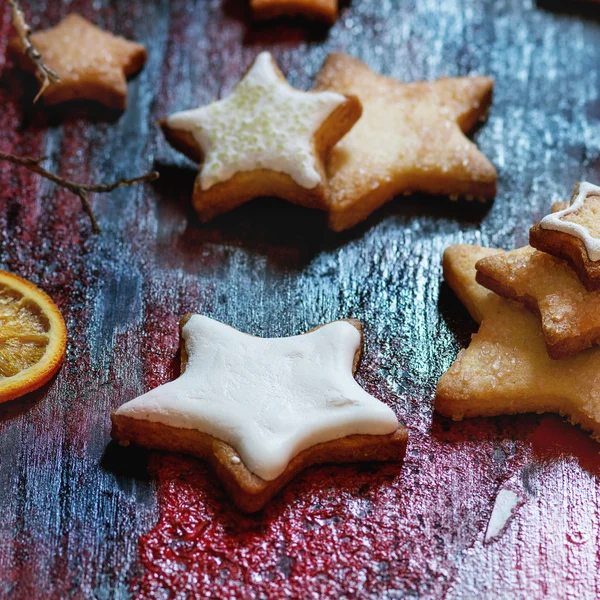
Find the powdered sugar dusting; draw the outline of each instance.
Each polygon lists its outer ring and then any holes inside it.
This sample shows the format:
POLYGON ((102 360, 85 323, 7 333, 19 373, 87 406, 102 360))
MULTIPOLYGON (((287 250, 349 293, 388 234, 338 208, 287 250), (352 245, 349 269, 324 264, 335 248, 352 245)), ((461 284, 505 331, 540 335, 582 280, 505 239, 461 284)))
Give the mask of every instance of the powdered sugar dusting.
POLYGON ((493 509, 486 531, 485 538, 485 542, 489 542, 499 537, 502 533, 514 515, 517 508, 522 502, 521 497, 511 490, 507 489, 501 489, 496 498, 493 509))

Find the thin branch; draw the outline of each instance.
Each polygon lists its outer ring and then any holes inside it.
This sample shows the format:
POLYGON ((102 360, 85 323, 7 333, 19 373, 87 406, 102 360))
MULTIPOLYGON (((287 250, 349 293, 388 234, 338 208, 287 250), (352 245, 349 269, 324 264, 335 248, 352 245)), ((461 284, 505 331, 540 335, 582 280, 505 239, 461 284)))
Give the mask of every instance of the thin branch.
POLYGON ((79 197, 81 201, 83 209, 90 219, 94 233, 99 233, 100 229, 89 200, 89 193, 108 193, 119 187, 125 187, 134 185, 140 183, 153 181, 159 178, 159 173, 154 170, 144 175, 130 179, 125 179, 106 184, 85 184, 71 181, 61 177, 48 171, 40 165, 47 157, 23 157, 0 151, 0 160, 8 161, 13 164, 23 166, 31 171, 36 173, 43 177, 68 190, 79 197))
POLYGON ((31 28, 26 22, 25 17, 18 0, 7 0, 11 8, 13 25, 21 42, 23 51, 33 64, 35 69, 36 74, 40 82, 40 88, 34 100, 35 103, 51 84, 60 82, 60 78, 58 74, 44 63, 39 52, 30 39, 32 32, 31 28))

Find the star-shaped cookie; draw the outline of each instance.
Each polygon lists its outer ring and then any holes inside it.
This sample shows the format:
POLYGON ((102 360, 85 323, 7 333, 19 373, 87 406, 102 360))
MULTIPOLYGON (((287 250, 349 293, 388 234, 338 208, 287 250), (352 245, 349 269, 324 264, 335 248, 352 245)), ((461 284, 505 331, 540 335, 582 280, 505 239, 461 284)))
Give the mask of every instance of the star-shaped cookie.
POLYGON ((528 246, 486 258, 477 263, 477 282, 504 297, 521 302, 540 316, 543 333, 549 355, 555 360, 573 355, 593 345, 600 343, 600 292, 589 292, 584 288, 576 274, 564 261, 548 254, 528 246))
POLYGON ((404 454, 407 435, 390 408, 365 392, 353 378, 362 349, 362 330, 358 321, 336 321, 299 336, 275 339, 255 338, 201 315, 188 315, 181 322, 182 373, 180 377, 125 404, 113 413, 112 437, 123 444, 132 442, 146 447, 184 452, 200 457, 211 463, 235 503, 245 512, 257 511, 302 469, 314 463, 374 460, 400 460, 404 454))
POLYGON ((321 20, 329 24, 333 24, 337 18, 338 6, 338 0, 251 0, 250 4, 254 18, 260 20, 268 19, 285 15, 302 15, 311 18, 321 20))
MULTIPOLYGON (((31 38, 46 64, 59 75, 61 81, 51 85, 44 93, 42 97, 46 104, 53 105, 74 100, 91 100, 102 104, 112 109, 121 110, 126 109, 127 93, 127 83, 126 78, 138 72, 146 62, 147 54, 144 46, 113 35, 97 27, 78 14, 69 14, 56 26, 47 30, 34 33, 31 38)), ((18 38, 14 38, 9 42, 9 47, 23 69, 32 70, 32 64, 22 51, 21 43, 18 38)))
POLYGON ((547 352, 538 318, 526 309, 489 291, 477 283, 475 265, 478 261, 502 251, 474 246, 461 246, 447 247, 444 257, 444 275, 449 284, 480 326, 478 333, 473 336, 469 346, 460 352, 455 362, 438 382, 435 404, 436 411, 457 421, 465 417, 488 416, 534 412, 552 412, 568 416, 569 420, 592 432, 594 437, 600 437, 600 349, 594 348, 558 361, 551 359, 547 352))
POLYGON ((586 182, 582 182, 576 185, 569 205, 562 210, 546 216, 530 230, 530 244, 540 250, 566 260, 577 273, 583 285, 590 291, 600 290, 600 187, 586 182))
POLYGON ((230 95, 221 100, 197 109, 176 113, 162 120, 160 124, 167 140, 176 148, 202 165, 193 189, 193 204, 201 220, 207 221, 258 196, 277 196, 307 207, 325 209, 326 178, 323 159, 328 151, 353 125, 361 115, 360 101, 354 96, 328 92, 300 92, 287 83, 268 52, 259 54, 249 70, 230 95))
POLYGON ((374 73, 363 63, 344 54, 331 54, 318 75, 316 89, 358 95, 363 106, 363 115, 351 131, 332 149, 328 160, 330 227, 337 231, 354 226, 396 195, 416 192, 473 197, 484 199, 494 197, 496 189, 496 171, 490 162, 465 135, 486 113, 491 103, 493 80, 487 77, 465 77, 426 82, 405 83, 374 73))

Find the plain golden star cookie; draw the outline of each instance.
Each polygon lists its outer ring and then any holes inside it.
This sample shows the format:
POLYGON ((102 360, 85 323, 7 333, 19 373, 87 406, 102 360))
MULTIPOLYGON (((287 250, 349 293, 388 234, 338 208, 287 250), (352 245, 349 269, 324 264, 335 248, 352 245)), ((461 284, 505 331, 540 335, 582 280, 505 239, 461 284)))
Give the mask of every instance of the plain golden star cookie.
POLYGON ((439 380, 434 407, 442 415, 458 420, 468 417, 491 416, 532 412, 552 412, 567 416, 572 423, 579 424, 597 438, 600 434, 600 349, 592 348, 571 357, 557 361, 549 358, 538 318, 525 308, 501 297, 476 283, 476 265, 478 261, 501 251, 475 246, 458 245, 447 248, 444 254, 444 274, 449 284, 480 326, 478 333, 473 335, 469 347, 461 351, 452 366, 439 380))
POLYGON ((177 149, 201 164, 194 186, 192 201, 201 221, 205 222, 220 214, 233 209, 258 196, 276 196, 309 208, 326 209, 326 178, 323 160, 328 151, 353 125, 361 115, 360 101, 354 96, 328 92, 301 92, 291 87, 286 81, 269 53, 260 53, 246 74, 230 95, 221 100, 197 109, 176 113, 162 120, 160 124, 167 140, 177 149))
POLYGON ((547 216, 530 230, 530 244, 537 249, 566 260, 577 273, 583 285, 590 291, 600 290, 600 187, 584 182, 576 185, 575 190, 569 205, 561 211, 547 216))
POLYGON ((551 358, 557 359, 573 355, 593 345, 600 343, 600 292, 589 292, 584 288, 576 274, 566 262, 548 254, 527 246, 522 248, 483 259, 477 263, 477 282, 503 297, 521 302, 540 316, 544 338, 551 358))
POLYGON ((112 437, 122 444, 134 443, 145 447, 193 454, 209 462, 236 505, 243 511, 252 512, 260 509, 301 470, 316 463, 402 460, 408 436, 390 408, 363 390, 354 379, 363 344, 361 323, 353 320, 338 321, 321 326, 305 334, 286 338, 256 338, 201 315, 187 315, 181 322, 182 373, 178 379, 157 388, 123 405, 112 414, 112 437))
POLYGON ((309 18, 321 20, 329 24, 333 24, 337 18, 338 8, 338 0, 251 0, 251 7, 254 18, 258 20, 270 19, 276 17, 287 15, 301 15, 309 18))
MULTIPOLYGON (((42 97, 46 104, 53 105, 74 100, 91 100, 102 104, 112 109, 121 110, 126 109, 127 93, 127 78, 138 72, 146 62, 147 54, 143 45, 113 35, 95 26, 80 15, 70 14, 55 27, 35 33, 31 37, 31 41, 39 51, 45 63, 60 76, 60 81, 47 88, 42 97)), ((9 47, 21 67, 26 70, 32 70, 32 64, 22 51, 21 42, 17 37, 9 41, 9 47)))
POLYGON ((331 151, 328 162, 330 227, 337 231, 352 227, 396 195, 419 192, 486 199, 494 196, 496 191, 496 171, 489 161, 465 135, 487 112, 492 100, 493 80, 487 77, 468 77, 441 79, 433 82, 406 83, 374 73, 363 63, 344 54, 329 55, 317 78, 316 90, 327 90, 359 96, 363 107, 363 115, 356 125, 331 151))

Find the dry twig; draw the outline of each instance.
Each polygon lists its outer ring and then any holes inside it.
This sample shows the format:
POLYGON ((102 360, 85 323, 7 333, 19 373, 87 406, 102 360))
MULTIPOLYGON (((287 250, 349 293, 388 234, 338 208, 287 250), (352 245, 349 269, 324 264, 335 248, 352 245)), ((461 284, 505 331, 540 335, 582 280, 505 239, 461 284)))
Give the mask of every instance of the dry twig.
POLYGON ((0 151, 0 160, 8 161, 13 164, 23 166, 28 169, 64 188, 72 192, 80 198, 84 212, 89 216, 94 233, 99 233, 100 229, 89 200, 89 193, 108 193, 119 187, 131 186, 140 183, 153 181, 159 178, 159 173, 154 170, 142 176, 130 179, 125 179, 106 184, 84 184, 71 181, 49 172, 40 165, 47 157, 38 157, 40 158, 18 156, 0 151))
POLYGON ((61 81, 57 73, 47 66, 43 61, 39 52, 30 39, 32 32, 31 28, 26 21, 18 0, 7 0, 11 8, 13 25, 22 44, 23 51, 34 65, 36 74, 41 84, 40 88, 34 100, 35 103, 50 85, 61 81))

